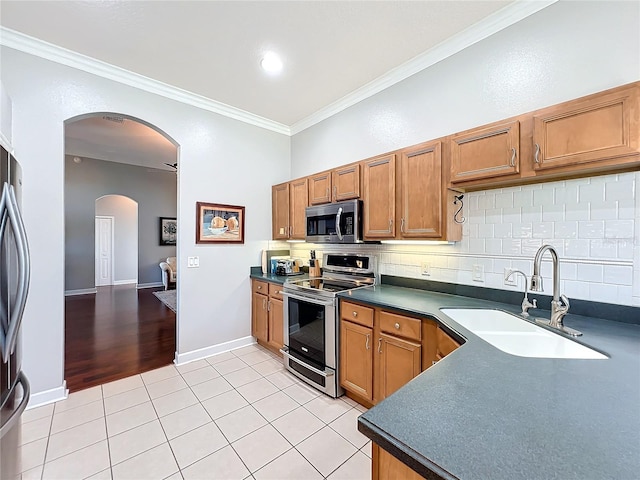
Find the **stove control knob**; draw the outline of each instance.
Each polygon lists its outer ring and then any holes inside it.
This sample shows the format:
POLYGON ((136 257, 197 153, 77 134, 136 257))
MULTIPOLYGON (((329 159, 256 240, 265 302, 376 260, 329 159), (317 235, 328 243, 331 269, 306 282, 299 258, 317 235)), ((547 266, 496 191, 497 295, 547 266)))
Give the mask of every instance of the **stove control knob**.
POLYGON ((358 313, 355 311, 353 311, 352 314, 354 318, 357 317, 358 313))
POLYGON ((397 321, 395 324, 396 325, 394 325, 397 330, 401 329, 400 328, 400 325, 397 321))

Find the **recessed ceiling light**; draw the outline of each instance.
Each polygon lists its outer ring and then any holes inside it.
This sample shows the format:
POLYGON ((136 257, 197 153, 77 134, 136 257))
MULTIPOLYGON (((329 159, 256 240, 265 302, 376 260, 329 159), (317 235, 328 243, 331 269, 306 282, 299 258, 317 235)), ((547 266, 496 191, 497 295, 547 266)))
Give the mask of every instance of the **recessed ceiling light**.
POLYGON ((282 61, 278 55, 272 52, 267 52, 263 57, 261 61, 261 65, 264 70, 268 73, 273 74, 277 74, 282 70, 283 66, 282 61))

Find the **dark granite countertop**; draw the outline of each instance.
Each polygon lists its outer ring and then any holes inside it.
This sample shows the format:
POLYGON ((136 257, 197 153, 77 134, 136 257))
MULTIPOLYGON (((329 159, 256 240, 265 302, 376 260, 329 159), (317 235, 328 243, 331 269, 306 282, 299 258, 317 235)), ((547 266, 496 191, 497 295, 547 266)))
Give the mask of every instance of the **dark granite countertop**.
POLYGON ((308 273, 304 273, 296 275, 289 275, 287 276, 271 274, 263 274, 261 268, 262 267, 251 267, 250 274, 250 278, 260 280, 266 281, 274 283, 283 284, 289 279, 295 280, 298 279, 308 279, 309 277, 308 273))
MULTIPOLYGON (((341 293, 341 298, 398 310, 406 313, 434 318, 456 337, 464 341, 462 346, 360 417, 358 427, 360 431, 427 478, 489 479, 630 480, 640 478, 640 326, 632 324, 568 314, 564 324, 584 332, 578 341, 604 353, 611 358, 604 360, 548 359, 519 357, 505 353, 479 338, 439 311, 446 307, 495 308, 517 313, 519 307, 477 299, 384 285, 341 293)), ((549 311, 531 310, 532 316, 549 318, 549 311)))

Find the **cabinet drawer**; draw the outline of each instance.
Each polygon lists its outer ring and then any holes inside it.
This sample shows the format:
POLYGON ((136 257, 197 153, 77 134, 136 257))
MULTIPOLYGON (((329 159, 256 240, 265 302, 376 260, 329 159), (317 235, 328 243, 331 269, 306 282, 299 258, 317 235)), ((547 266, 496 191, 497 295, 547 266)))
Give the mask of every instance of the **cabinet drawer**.
POLYGON ((283 286, 279 284, 273 283, 269 283, 268 286, 268 292, 270 297, 281 300, 283 299, 281 291, 282 291, 283 286))
POLYGON ((382 332, 388 333, 394 335, 416 340, 421 340, 421 319, 413 318, 391 313, 382 311, 380 314, 380 328, 382 332))
POLYGON ((265 281, 256 280, 252 280, 252 292, 261 294, 268 295, 269 289, 269 283, 265 281))
POLYGON ((341 306, 340 310, 341 314, 341 318, 364 326, 373 327, 373 314, 374 310, 371 308, 349 302, 341 301, 341 306))
POLYGON ((457 349, 460 345, 445 333, 442 329, 438 328, 437 331, 437 341, 438 345, 437 349, 438 353, 438 356, 442 358, 457 349))

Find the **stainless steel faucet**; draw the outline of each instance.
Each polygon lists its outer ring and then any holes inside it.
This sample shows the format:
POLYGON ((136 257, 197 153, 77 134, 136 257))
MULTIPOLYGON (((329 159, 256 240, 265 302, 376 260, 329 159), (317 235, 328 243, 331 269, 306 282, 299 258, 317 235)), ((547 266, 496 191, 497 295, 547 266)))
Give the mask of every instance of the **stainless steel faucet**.
POLYGON ((530 286, 531 291, 543 291, 543 285, 542 278, 540 275, 540 267, 543 255, 547 250, 551 254, 553 265, 553 298, 551 302, 551 317, 549 321, 538 319, 536 321, 544 324, 573 336, 579 336, 583 334, 576 330, 563 326, 563 318, 568 312, 570 306, 568 297, 560 294, 559 273, 559 264, 557 252, 552 245, 543 245, 537 252, 534 261, 533 273, 530 286))
POLYGON ((524 278, 524 297, 521 304, 522 310, 521 315, 525 317, 529 317, 528 308, 537 308, 537 301, 535 298, 532 303, 529 301, 527 292, 528 288, 527 275, 520 270, 513 270, 507 275, 506 280, 509 280, 510 277, 515 274, 521 274, 524 278))

